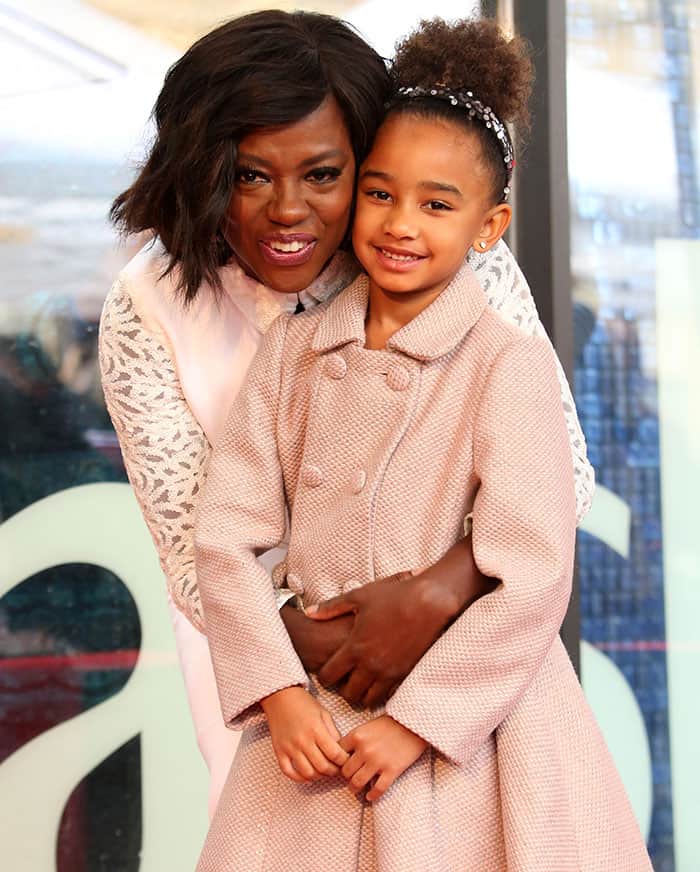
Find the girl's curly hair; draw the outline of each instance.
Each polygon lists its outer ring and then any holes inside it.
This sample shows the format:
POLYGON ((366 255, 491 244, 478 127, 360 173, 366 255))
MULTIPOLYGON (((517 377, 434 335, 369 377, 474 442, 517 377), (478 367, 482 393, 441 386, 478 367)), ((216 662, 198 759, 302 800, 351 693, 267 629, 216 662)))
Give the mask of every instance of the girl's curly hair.
MULTIPOLYGON (((501 121, 513 125, 522 139, 529 128, 530 119, 528 106, 534 75, 530 46, 522 37, 507 37, 495 21, 490 19, 467 19, 449 23, 440 18, 422 21, 414 31, 398 43, 391 71, 394 90, 403 87, 429 88, 438 85, 453 90, 469 89, 485 105, 490 106, 501 121)), ((484 160, 493 171, 493 198, 499 202, 508 180, 502 153, 494 136, 479 119, 470 119, 462 107, 454 107, 445 101, 429 98, 402 99, 396 96, 389 103, 389 113, 412 113, 425 117, 444 118, 462 123, 475 132, 480 139, 484 160)))

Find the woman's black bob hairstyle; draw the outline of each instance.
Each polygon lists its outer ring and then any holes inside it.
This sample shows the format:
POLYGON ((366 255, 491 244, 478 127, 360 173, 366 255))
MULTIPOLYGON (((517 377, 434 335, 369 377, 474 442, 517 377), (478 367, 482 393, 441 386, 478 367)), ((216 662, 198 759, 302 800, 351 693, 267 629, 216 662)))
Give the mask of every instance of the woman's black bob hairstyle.
POLYGON ((230 20, 200 39, 169 70, 153 111, 157 131, 150 153, 133 184, 113 201, 109 216, 124 235, 152 230, 161 240, 169 254, 166 275, 177 266, 178 285, 187 303, 194 299, 203 280, 220 290, 219 269, 233 254, 220 230, 234 184, 237 142, 254 130, 296 123, 317 108, 328 95, 335 98, 344 117, 358 166, 367 154, 384 113, 390 82, 385 62, 349 25, 332 16, 308 12, 261 11, 230 20))

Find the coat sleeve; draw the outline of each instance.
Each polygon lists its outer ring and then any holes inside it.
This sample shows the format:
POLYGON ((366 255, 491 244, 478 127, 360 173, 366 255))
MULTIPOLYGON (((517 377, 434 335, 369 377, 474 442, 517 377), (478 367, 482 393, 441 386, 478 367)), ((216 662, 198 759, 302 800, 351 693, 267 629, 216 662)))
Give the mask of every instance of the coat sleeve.
MULTIPOLYGON (((471 251, 469 261, 486 294, 489 305, 507 321, 518 327, 528 334, 541 337, 551 344, 539 317, 528 283, 507 245, 501 239, 493 249, 483 253, 471 251)), ((586 442, 579 420, 569 384, 556 352, 552 349, 555 356, 562 406, 567 428, 574 471, 577 523, 581 523, 591 506, 595 485, 595 474, 587 456, 586 442)), ((513 378, 519 377, 515 372, 513 378)))
POLYGON ((280 617, 271 576, 256 557, 281 542, 285 534, 287 513, 282 471, 277 449, 277 418, 284 340, 288 319, 282 316, 273 324, 251 366, 246 380, 232 407, 222 436, 213 450, 195 522, 195 558, 201 598, 224 721, 235 729, 245 727, 253 716, 260 715, 259 700, 274 692, 292 685, 308 685, 308 679, 280 617))
POLYGON ((387 713, 423 738, 452 761, 464 765, 515 705, 533 680, 555 641, 567 607, 571 588, 575 532, 575 510, 569 442, 561 411, 560 393, 553 356, 547 344, 537 337, 523 337, 501 352, 490 373, 478 408, 474 433, 474 467, 480 483, 473 506, 473 546, 476 563, 485 575, 502 580, 500 586, 466 610, 423 657, 387 703, 387 713))

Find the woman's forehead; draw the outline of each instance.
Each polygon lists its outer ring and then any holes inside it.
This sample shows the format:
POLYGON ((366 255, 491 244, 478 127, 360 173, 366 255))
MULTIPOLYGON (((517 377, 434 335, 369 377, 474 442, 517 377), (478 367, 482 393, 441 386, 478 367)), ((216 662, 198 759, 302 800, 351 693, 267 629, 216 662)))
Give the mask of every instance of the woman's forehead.
POLYGON ((300 167, 306 162, 315 164, 320 156, 336 161, 352 156, 352 146, 346 122, 336 100, 330 95, 315 109, 297 121, 284 126, 255 130, 240 140, 238 147, 239 160, 255 160, 259 163, 283 163, 288 166, 300 167))

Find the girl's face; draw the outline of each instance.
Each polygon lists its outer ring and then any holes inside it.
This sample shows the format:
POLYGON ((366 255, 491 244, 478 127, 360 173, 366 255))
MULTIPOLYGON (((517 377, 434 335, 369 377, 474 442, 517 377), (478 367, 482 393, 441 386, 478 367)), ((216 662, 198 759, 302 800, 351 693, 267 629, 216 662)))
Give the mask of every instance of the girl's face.
POLYGON ((389 293, 425 292, 428 296, 440 293, 457 272, 470 248, 482 240, 491 248, 507 228, 512 212, 506 204, 490 206, 491 176, 481 157, 481 149, 477 137, 464 128, 447 120, 426 119, 409 114, 397 114, 389 117, 379 130, 371 152, 360 169, 353 237, 355 253, 376 286, 389 293))
POLYGON ((344 238, 348 225, 353 196, 355 161, 348 132, 341 111, 333 98, 328 98, 314 111, 295 124, 251 133, 239 142, 235 186, 228 210, 225 231, 226 238, 246 272, 274 290, 285 293, 297 292, 307 287, 321 272, 344 238))

